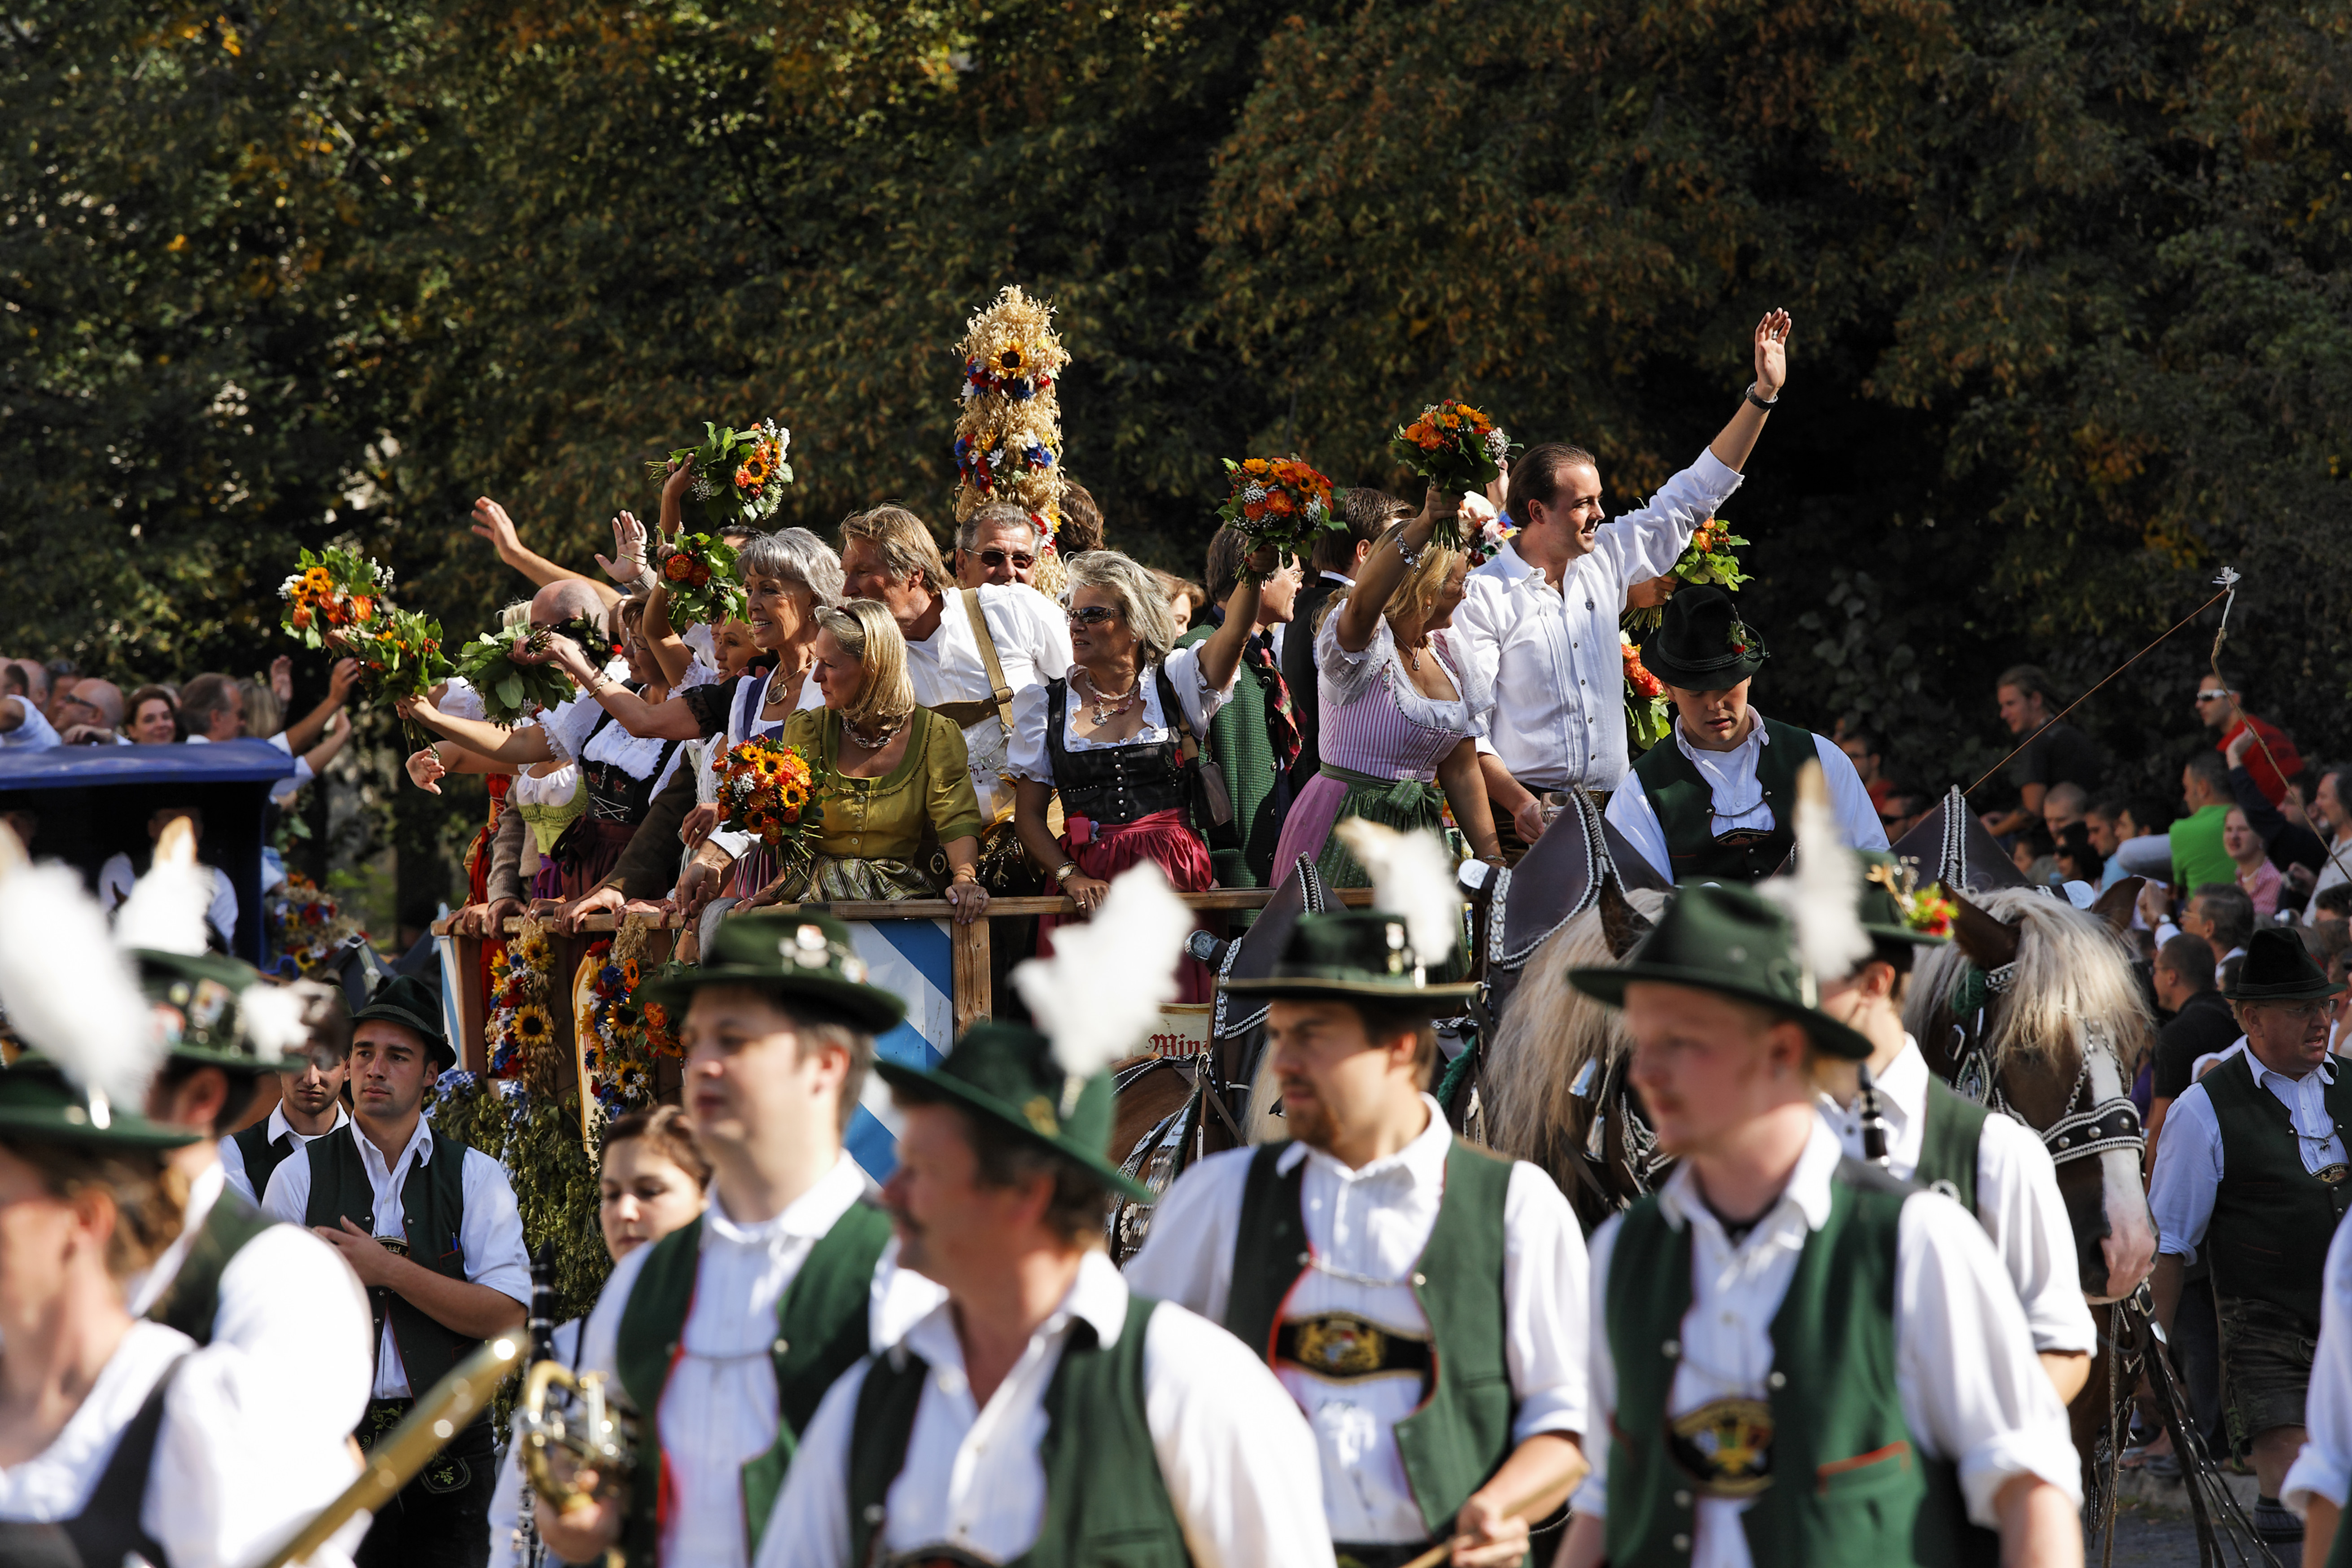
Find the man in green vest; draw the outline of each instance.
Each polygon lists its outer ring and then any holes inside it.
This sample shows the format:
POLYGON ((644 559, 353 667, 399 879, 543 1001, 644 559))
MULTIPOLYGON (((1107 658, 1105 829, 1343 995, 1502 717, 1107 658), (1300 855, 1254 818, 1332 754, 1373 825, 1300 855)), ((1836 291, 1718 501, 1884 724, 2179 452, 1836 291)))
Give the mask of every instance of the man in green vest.
POLYGON ((1667 1184, 1596 1231, 1592 1243, 1592 1427, 1612 1434, 1576 1498, 1563 1565, 1858 1568, 1952 1563, 2080 1563, 2079 1468, 2063 1409, 2036 1361, 2021 1308, 1980 1226, 1957 1205, 1844 1156, 1813 1105, 1818 1058, 1867 1059, 1871 1042, 1818 1010, 1819 981, 1801 954, 1866 947, 1846 899, 1800 900, 1810 939, 1801 946, 1790 917, 1748 889, 1685 887, 1624 967, 1572 971, 1577 988, 1623 1011, 1633 1043, 1630 1073, 1662 1149, 1678 1159, 1667 1184))
POLYGON ((903 1017, 903 1002, 870 983, 845 927, 828 917, 788 912, 722 921, 704 966, 646 988, 678 1019, 686 1059, 682 1106, 714 1173, 703 1215, 617 1264, 583 1331, 579 1370, 613 1377, 637 1411, 637 1460, 625 1494, 562 1514, 541 1508, 539 1531, 553 1553, 570 1562, 589 1562, 617 1544, 632 1568, 750 1568, 803 1432, 826 1388, 875 1345, 889 1342, 938 1301, 936 1287, 898 1268, 887 1216, 868 1200, 869 1183, 842 1142, 874 1059, 874 1038, 903 1017))
POLYGON ((1806 763, 1817 761, 1822 769, 1840 837, 1855 849, 1887 849, 1885 828, 1851 760, 1834 742, 1800 728, 1767 719, 1748 705, 1749 687, 1769 656, 1760 635, 1742 619, 1729 593, 1712 584, 1685 587, 1669 599, 1660 626, 1642 647, 1643 662, 1666 688, 1677 713, 1668 739, 1642 754, 1631 772, 1633 784, 1612 795, 1605 816, 1661 876, 1674 882, 1754 883, 1776 872, 1793 847, 1796 779, 1806 763))
POLYGON ((229 1185, 257 1206, 277 1166, 313 1141, 341 1129, 350 1120, 342 1097, 348 1078, 352 1032, 349 1011, 340 989, 305 981, 287 988, 301 1000, 308 1038, 277 1064, 278 1103, 265 1119, 251 1123, 220 1143, 220 1159, 229 1185))
MULTIPOLYGON (((1316 1432, 1326 1509, 1340 1568, 1397 1568, 1449 1536, 1467 1538, 1453 1563, 1518 1564, 1529 1552, 1529 1524, 1558 1509, 1580 1474, 1587 1411, 1587 1263, 1581 1232, 1563 1194, 1539 1167, 1498 1158, 1455 1138, 1427 1087, 1439 1058, 1432 1019, 1458 1012, 1475 985, 1428 983, 1423 976, 1444 959, 1414 947, 1403 915, 1374 910, 1302 917, 1271 977, 1228 986, 1267 998, 1266 1046, 1292 1141, 1217 1154, 1185 1173, 1155 1211, 1146 1245, 1127 1268, 1130 1284, 1220 1321, 1269 1365, 1316 1432)), ((1460 911, 1449 884, 1436 885, 1443 904, 1436 928, 1450 931, 1460 911)))
MULTIPOLYGON (((1857 913, 1871 942, 1870 954, 1843 978, 1821 984, 1821 1011, 1864 1037, 1873 1048, 1866 1063, 1829 1056, 1818 1059, 1819 1110, 1849 1158, 1874 1163, 1896 1177, 1945 1194, 1979 1219, 2019 1296, 2039 1357, 2063 1403, 2070 1403, 2087 1379, 2097 1331, 2079 1281, 2074 1234, 2051 1154, 2038 1135, 2011 1117, 1993 1115, 1960 1097, 1932 1073, 1902 1018, 1916 948, 1946 943, 1951 906, 1937 891, 1915 889, 1908 869, 1885 852, 1860 855, 1864 871, 1857 913)), ((2152 1260, 2154 1235, 2147 1230, 2142 1247, 2124 1261, 2125 1290, 2136 1288, 2152 1260)))
MULTIPOLYGON (((272 1218, 304 1226, 336 1247, 365 1289, 375 1321, 373 1393, 354 1436, 366 1448, 404 1419, 419 1397, 489 1337, 522 1327, 530 1291, 521 1223, 511 1186, 499 1162, 435 1130, 421 1113, 425 1090, 457 1058, 441 1029, 439 998, 421 981, 401 975, 385 984, 352 1017, 353 1117, 345 1130, 314 1141, 276 1168, 265 1191, 263 1209, 272 1218)), ((496 1470, 495 1443, 486 1413, 454 1435, 438 1455, 375 1518, 352 1558, 358 1568, 407 1568, 414 1564, 480 1566, 488 1556, 488 1507, 496 1470)))
MULTIPOLYGON (((941 1283, 947 1298, 893 1346, 849 1372, 825 1397, 806 1434, 759 1558, 759 1568, 866 1568, 867 1564, 1022 1564, 1025 1568, 1332 1568, 1313 1443, 1296 1409, 1261 1363, 1224 1331, 1178 1306, 1132 1293, 1103 1250, 1109 1194, 1152 1195, 1107 1159, 1115 1093, 1107 1061, 1139 1044, 1159 1003, 1104 959, 1124 946, 1137 972, 1169 973, 1192 915, 1160 886, 1173 912, 1146 941, 1079 945, 1015 972, 1034 1015, 1058 1023, 1054 1039, 1021 1026, 979 1023, 929 1072, 879 1063, 904 1120, 898 1169, 884 1190, 909 1267, 941 1283), (1051 1006, 1033 980, 1040 973, 1061 974, 1060 994, 1088 993, 1087 1005, 1051 1006), (1064 984, 1076 968, 1095 969, 1089 986, 1064 984), (1139 1011, 1115 994, 1143 991, 1139 1011)), ((1117 935, 1129 883, 1158 879, 1149 867, 1124 874, 1085 933, 1117 935)))
POLYGON ((2254 1527, 2268 1545, 2290 1547, 2303 1538, 2302 1523, 2280 1503, 2285 1477, 2305 1440, 2305 1403, 2322 1314, 2324 1261, 2352 1191, 2347 1180, 2347 1121, 2352 1121, 2352 1084, 2328 1053, 2329 1000, 2345 987, 2330 983, 2292 930, 2257 931, 2229 992, 2243 1037, 2173 1102, 2165 1121, 2149 1196, 2161 1238, 2154 1279, 2155 1315, 2169 1332, 2189 1258, 2210 1247, 2221 1340, 2226 1413, 2233 1446, 2250 1450, 2259 1482, 2254 1527))

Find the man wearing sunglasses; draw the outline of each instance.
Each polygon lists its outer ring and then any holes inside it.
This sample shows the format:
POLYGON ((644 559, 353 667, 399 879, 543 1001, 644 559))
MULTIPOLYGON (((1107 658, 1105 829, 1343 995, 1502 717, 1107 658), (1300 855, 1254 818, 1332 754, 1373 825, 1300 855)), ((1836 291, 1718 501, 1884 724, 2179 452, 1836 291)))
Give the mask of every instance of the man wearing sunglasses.
POLYGON ((1040 531, 1028 513, 1018 507, 994 503, 976 510, 958 530, 954 565, 960 588, 1031 584, 1041 545, 1040 531))
POLYGON ((2231 757, 2232 765, 2243 765, 2263 795, 2274 808, 2284 801, 2288 779, 2302 770, 2302 760, 2292 741, 2273 724, 2247 713, 2242 705, 2243 694, 2221 675, 2210 671, 2202 677, 2195 700, 2197 712, 2204 726, 2219 732, 2214 749, 2229 756, 2231 743, 2251 729, 2256 742, 2242 751, 2242 764, 2231 757))

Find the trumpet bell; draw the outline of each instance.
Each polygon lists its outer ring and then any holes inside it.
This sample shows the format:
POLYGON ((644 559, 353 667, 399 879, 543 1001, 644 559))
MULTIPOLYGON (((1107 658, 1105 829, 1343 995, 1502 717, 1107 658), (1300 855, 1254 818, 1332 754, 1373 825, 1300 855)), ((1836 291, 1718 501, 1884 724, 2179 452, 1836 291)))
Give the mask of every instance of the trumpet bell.
POLYGON ((520 1465, 532 1489, 560 1512, 583 1500, 592 1502, 625 1497, 635 1463, 635 1426, 625 1405, 608 1405, 606 1380, 602 1373, 574 1374, 560 1362, 544 1360, 531 1365, 515 1419, 520 1465), (559 1387, 572 1396, 562 1403, 549 1397, 559 1387))

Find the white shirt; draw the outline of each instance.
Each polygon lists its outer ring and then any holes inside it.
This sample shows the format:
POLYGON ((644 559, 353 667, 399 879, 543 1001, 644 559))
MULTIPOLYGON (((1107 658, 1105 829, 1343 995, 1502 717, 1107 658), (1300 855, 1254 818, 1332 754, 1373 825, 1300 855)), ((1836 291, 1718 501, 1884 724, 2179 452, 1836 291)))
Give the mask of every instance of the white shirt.
MULTIPOLYGON (((272 1226, 242 1247, 219 1275, 210 1353, 223 1385, 233 1385, 247 1407, 267 1412, 290 1440, 332 1453, 359 1425, 369 1397, 371 1315, 362 1286, 330 1246, 299 1226, 272 1226)), ((135 1317, 143 1317, 175 1281, 191 1246, 228 1186, 226 1167, 217 1162, 192 1180, 182 1233, 148 1269, 126 1281, 126 1309, 135 1317)), ((313 1504, 321 1507, 349 1483, 350 1468, 339 1463, 323 1475, 311 1464, 309 1479, 325 1487, 313 1504)))
MULTIPOLYGON (((463 1211, 457 1238, 467 1282, 495 1289, 527 1308, 531 1295, 528 1259, 517 1203, 504 1169, 486 1153, 467 1148, 461 1165, 463 1211)), ((431 1159, 433 1137, 430 1122, 420 1115, 415 1131, 397 1160, 388 1163, 354 1121, 328 1138, 348 1138, 355 1144, 373 1189, 373 1233, 385 1237, 401 1237, 402 1193, 408 1172, 431 1159)), ((304 1226, 310 1192, 310 1160, 304 1158, 281 1162, 268 1184, 262 1206, 269 1217, 304 1226)), ((408 1398, 414 1394, 387 1319, 375 1362, 373 1394, 379 1399, 408 1398)))
MULTIPOLYGON (((1165 662, 1166 678, 1195 740, 1205 738, 1215 715, 1232 697, 1239 673, 1239 662, 1223 689, 1209 689, 1200 661, 1201 643, 1171 649, 1165 662)), ((1042 684, 1019 690, 1013 704, 1013 727, 1006 764, 1013 777, 1054 784, 1046 738, 1049 704, 1046 688, 1042 684)), ((1077 736, 1071 723, 1081 703, 1074 695, 1066 703, 1062 748, 1071 753, 1168 742, 1180 739, 1160 700, 1158 666, 1145 666, 1138 679, 1142 689, 1143 727, 1135 734, 1111 742, 1077 736)))
POLYGON ((1536 792, 1580 784, 1603 793, 1618 788, 1629 766, 1619 622, 1631 585, 1671 572, 1696 531, 1739 486, 1742 476, 1704 449, 1691 467, 1669 479, 1646 506, 1601 526, 1591 552, 1568 563, 1558 591, 1509 544, 1470 575, 1454 624, 1466 634, 1492 679, 1496 711, 1478 750, 1497 756, 1519 784, 1536 792))
POLYGON ((2306 1515, 2313 1495, 2343 1508, 2352 1489, 2352 1247, 2346 1244, 2352 1231, 2339 1225, 2328 1250, 2324 1269, 2322 1321, 2305 1403, 2305 1441, 2281 1488, 2281 1500, 2299 1516, 2306 1515))
MULTIPOLYGON (((659 1426, 670 1495, 660 1526, 659 1560, 703 1568, 748 1568, 755 1543, 745 1542, 740 1468, 773 1446, 781 1421, 772 1358, 779 1303, 817 1243, 866 1194, 866 1178, 845 1152, 823 1180, 770 1220, 749 1225, 731 1221, 715 1198, 704 1213, 695 1288, 674 1363, 660 1399, 659 1426)), ((869 1298, 869 1343, 893 1343, 944 1298, 936 1284, 897 1268, 895 1240, 877 1266, 869 1298)), ((579 1369, 616 1373, 618 1331, 625 1307, 652 1248, 646 1246, 619 1261, 586 1324, 579 1369)))
MULTIPOLYGON (((221 1166, 228 1184, 258 1208, 261 1196, 255 1191, 246 1166, 243 1152, 233 1138, 222 1138, 218 1144, 221 1166)), ((266 1140, 273 1145, 289 1137, 294 1141, 290 1153, 299 1153, 317 1135, 306 1135, 292 1128, 285 1116, 282 1100, 269 1114, 266 1140)), ((329 1133, 339 1131, 351 1121, 346 1108, 338 1100, 335 1109, 335 1121, 329 1133)))
MULTIPOLYGON (((155 1322, 134 1321, 64 1427, 40 1454, 0 1471, 0 1521, 62 1522, 83 1513, 123 1431, 173 1362, 187 1354, 165 1399, 138 1522, 163 1549, 173 1568, 242 1568, 275 1547, 350 1483, 358 1471, 339 1434, 327 1445, 280 1425, 281 1408, 250 1404, 240 1384, 236 1353, 216 1345, 195 1351, 187 1336, 155 1322)), ((309 1560, 314 1568, 345 1564, 364 1521, 309 1560)))
MULTIPOLYGON (((1335 1559, 1325 1526, 1314 1445, 1297 1411, 1263 1364, 1229 1334, 1172 1303, 1162 1303, 1149 1319, 1144 1350, 1145 1417, 1162 1479, 1193 1563, 1204 1568, 1328 1568, 1335 1559)), ((943 1303, 912 1328, 904 1347, 928 1368, 901 1472, 889 1488, 879 1543, 886 1553, 950 1543, 992 1562, 1011 1562, 1035 1543, 1045 1513, 1045 1479, 1037 1450, 1047 1428, 1042 1401, 1076 1322, 1084 1319, 1107 1348, 1124 1331, 1129 1289, 1105 1255, 1089 1251, 1061 1305, 1033 1334, 1020 1360, 981 1408, 971 1393, 951 1307, 943 1303)), ((857 1399, 872 1359, 844 1375, 829 1391, 803 1437, 760 1553, 758 1568, 851 1568, 847 1459, 857 1399)))
MULTIPOLYGON (((1956 1465, 1969 1519, 1986 1529, 1997 1527, 1996 1494, 2012 1478, 2029 1473, 2056 1487, 2079 1509, 2080 1468, 2064 1409, 2037 1359, 2017 1298, 1979 1224, 1948 1198, 1922 1191, 1905 1199, 1898 1225, 1895 1294, 1895 1380, 1904 1419, 1927 1456, 1956 1465)), ((1843 1153, 1835 1135, 1818 1121, 1780 1199, 1736 1248, 1695 1188, 1695 1167, 1682 1163, 1659 1194, 1667 1222, 1693 1236, 1692 1304, 1678 1328, 1660 1331, 1681 1344, 1668 1409, 1678 1414, 1723 1397, 1768 1398, 1774 1354, 1770 1327, 1791 1283, 1807 1236, 1829 1218, 1832 1173, 1843 1153)), ((1605 1327, 1610 1261, 1623 1222, 1621 1215, 1607 1221, 1591 1240, 1591 1379, 1597 1428, 1615 1420, 1616 1373, 1605 1327)), ((1752 1500, 1701 1498, 1696 1507, 1692 1568, 1749 1568, 1752 1561, 1739 1517, 1752 1500)), ((1575 1511, 1605 1518, 1611 1444, 1594 1444, 1591 1473, 1572 1499, 1575 1511)))
MULTIPOLYGON (((2072 1224, 2057 1184, 2053 1160, 2038 1136, 2009 1115, 1989 1114, 1979 1141, 1976 1176, 1976 1214, 2018 1294, 2038 1353, 2090 1352, 2096 1347, 2096 1327, 2079 1284, 2072 1224)), ((1886 1129, 1889 1173, 1911 1180, 1921 1158, 1930 1074, 1916 1041, 1906 1034, 1905 1049, 1874 1081, 1886 1129)), ((1818 1109, 1850 1158, 1864 1159, 1859 1094, 1851 1107, 1822 1095, 1818 1109)))
MULTIPOLYGON (((2198 1079, 2173 1101, 2164 1122, 2147 1200, 2160 1234, 2159 1252, 2194 1258, 2208 1229, 2218 1187, 2224 1175, 2224 1152, 2217 1117, 2203 1079, 2198 1079)), ((2319 1067, 2298 1079, 2269 1069, 2254 1056, 2242 1037, 2223 1056, 2214 1072, 2238 1070, 2231 1058, 2242 1058, 2257 1082, 2289 1110, 2304 1164, 2313 1173, 2347 1159, 2345 1145, 2326 1109, 2325 1091, 2336 1070, 2331 1064, 2319 1067)))
MULTIPOLYGON (((979 602, 1006 682, 1016 696, 1042 689, 1045 681, 1066 672, 1074 658, 1066 617, 1060 605, 1025 584, 985 584, 977 589, 979 602)), ((994 693, 960 588, 945 594, 939 626, 929 638, 908 642, 908 672, 917 703, 925 706, 988 699, 994 693)), ((1007 770, 1008 737, 1000 716, 992 712, 963 729, 972 784, 983 814, 994 819, 1012 810, 1013 792, 1001 777, 1007 770)))
MULTIPOLYGON (((1327 1153, 1294 1142, 1276 1163, 1284 1175, 1306 1163, 1300 1201, 1310 1250, 1328 1268, 1307 1269, 1283 1304, 1286 1320, 1344 1310, 1423 1339, 1431 1330, 1409 1282, 1437 1219, 1452 1133, 1436 1101, 1423 1096, 1430 1118, 1426 1130, 1396 1153, 1352 1171, 1327 1153), (1362 1284, 1342 1275, 1396 1282, 1383 1287, 1362 1284)), ((1515 1443, 1547 1431, 1577 1437, 1587 1429, 1587 1258, 1581 1231, 1565 1197, 1539 1167, 1514 1162, 1505 1201, 1505 1353, 1516 1402, 1515 1443)), ((1395 1444, 1393 1426, 1418 1409, 1423 1394, 1418 1375, 1328 1381, 1285 1363, 1274 1373, 1307 1417, 1318 1445, 1327 1519, 1335 1542, 1412 1543, 1430 1536, 1395 1444)), ((1145 1246, 1127 1267, 1132 1289, 1184 1305, 1215 1323, 1225 1318, 1251 1148, 1212 1155, 1185 1173, 1157 1205, 1145 1246)))
POLYGON ((0 732, 0 748, 31 751, 57 747, 62 744, 60 736, 29 696, 0 700, 15 701, 21 712, 21 721, 15 728, 0 732))
MULTIPOLYGON (((215 891, 206 910, 206 919, 226 942, 235 941, 240 901, 226 872, 217 868, 206 868, 212 871, 215 891)), ((128 853, 117 853, 101 865, 99 879, 100 905, 111 915, 130 895, 138 879, 128 853)))
POLYGON ((598 725, 609 716, 596 700, 583 692, 551 710, 544 710, 535 717, 553 757, 574 763, 583 760, 618 767, 635 780, 653 778, 653 794, 666 785, 678 763, 678 744, 660 737, 635 737, 616 720, 598 725))
MULTIPOLYGON (((1769 831, 1777 823, 1758 774, 1763 747, 1771 742, 1762 714, 1751 707, 1749 733, 1729 751, 1716 752, 1692 746, 1683 735, 1678 718, 1671 729, 1672 741, 1708 784, 1712 799, 1711 831, 1717 836, 1739 830, 1769 831)), ((1886 850, 1889 847, 1883 825, 1853 763, 1837 744, 1815 733, 1810 737, 1822 767, 1842 837, 1852 848, 1886 850)), ((1637 779, 1628 775, 1624 786, 1611 796, 1604 816, 1664 879, 1673 880, 1672 861, 1665 837, 1647 794, 1637 779)))

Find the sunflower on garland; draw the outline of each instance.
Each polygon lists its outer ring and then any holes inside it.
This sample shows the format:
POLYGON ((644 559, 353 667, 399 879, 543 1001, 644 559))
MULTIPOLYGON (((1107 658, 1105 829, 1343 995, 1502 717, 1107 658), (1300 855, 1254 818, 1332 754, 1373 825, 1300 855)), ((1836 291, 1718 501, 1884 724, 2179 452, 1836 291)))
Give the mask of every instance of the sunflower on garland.
POLYGON ((553 1019, 545 1004, 551 960, 551 943, 535 921, 527 921, 525 931, 494 949, 490 962, 492 1007, 484 1032, 491 1078, 523 1077, 534 1053, 553 1042, 556 1034, 553 1019))

